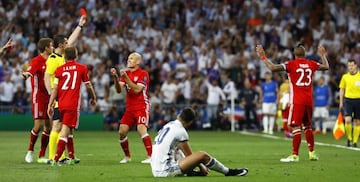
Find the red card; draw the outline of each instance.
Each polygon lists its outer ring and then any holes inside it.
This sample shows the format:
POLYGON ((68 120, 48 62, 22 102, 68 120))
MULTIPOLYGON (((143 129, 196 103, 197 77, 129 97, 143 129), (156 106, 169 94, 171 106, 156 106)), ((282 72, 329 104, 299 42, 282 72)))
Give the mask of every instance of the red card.
POLYGON ((81 7, 80 12, 82 16, 86 16, 87 14, 86 10, 83 8, 82 9, 81 7))

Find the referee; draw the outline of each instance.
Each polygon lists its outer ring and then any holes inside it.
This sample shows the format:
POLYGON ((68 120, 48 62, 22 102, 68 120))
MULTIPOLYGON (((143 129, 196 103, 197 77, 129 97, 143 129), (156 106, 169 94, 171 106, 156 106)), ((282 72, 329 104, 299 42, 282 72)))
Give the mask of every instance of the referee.
POLYGON ((339 86, 340 90, 340 99, 339 106, 340 112, 343 108, 345 119, 345 130, 347 137, 347 146, 350 147, 350 146, 357 147, 357 142, 359 137, 360 131, 360 75, 356 61, 354 59, 350 59, 347 64, 349 72, 343 75, 340 82, 339 86), (353 118, 354 123, 353 128, 351 122, 353 118))

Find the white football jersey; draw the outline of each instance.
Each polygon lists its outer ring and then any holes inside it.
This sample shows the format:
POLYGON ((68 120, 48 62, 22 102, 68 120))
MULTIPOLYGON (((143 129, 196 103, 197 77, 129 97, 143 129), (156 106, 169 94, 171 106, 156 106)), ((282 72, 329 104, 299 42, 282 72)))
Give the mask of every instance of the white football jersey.
POLYGON ((159 131, 157 136, 155 137, 153 146, 152 150, 151 163, 151 167, 153 171, 162 171, 167 170, 167 168, 175 163, 176 163, 174 153, 177 148, 177 145, 181 142, 188 141, 189 137, 187 132, 180 121, 179 120, 175 120, 168 123, 159 131))

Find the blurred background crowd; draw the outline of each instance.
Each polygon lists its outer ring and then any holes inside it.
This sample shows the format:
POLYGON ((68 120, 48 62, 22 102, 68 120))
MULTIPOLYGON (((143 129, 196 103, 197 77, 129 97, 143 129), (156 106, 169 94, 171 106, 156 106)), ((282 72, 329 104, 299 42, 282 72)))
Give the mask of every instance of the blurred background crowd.
MULTIPOLYGON (((355 59, 360 65, 360 1, 356 0, 187 0, 121 0, 117 1, 99 0, 0 0, 0 27, 1 33, 0 42, 2 46, 11 38, 16 44, 0 58, 0 93, 1 113, 23 113, 30 112, 31 102, 29 96, 31 92, 30 83, 22 80, 21 73, 27 66, 32 57, 37 56, 36 43, 42 37, 53 37, 57 34, 69 35, 75 27, 80 16, 79 9, 83 6, 88 12, 88 21, 84 27, 76 45, 79 51, 78 61, 88 66, 99 104, 96 108, 88 107, 86 90, 83 90, 83 112, 94 112, 103 113, 107 129, 116 129, 118 121, 124 110, 125 94, 116 94, 113 84, 114 81, 109 73, 109 68, 125 69, 128 53, 135 51, 141 53, 143 57, 142 68, 149 72, 151 83, 149 89, 151 100, 151 122, 154 129, 170 119, 175 119, 177 108, 191 105, 199 110, 201 116, 193 128, 201 128, 212 119, 219 123, 213 123, 213 128, 228 129, 228 119, 223 118, 222 110, 228 107, 231 94, 237 100, 248 80, 251 88, 258 89, 267 69, 259 60, 254 50, 256 44, 262 44, 273 62, 280 63, 292 59, 292 48, 298 44, 303 44, 307 50, 307 57, 316 60, 320 60, 315 50, 320 43, 327 48, 330 71, 317 73, 313 79, 324 77, 331 89, 332 97, 331 107, 337 107, 338 84, 342 74, 347 71, 346 66, 348 59, 355 59), (236 88, 229 91, 224 87, 231 82, 236 88), (215 114, 206 107, 216 105, 215 114)), ((280 73, 274 73, 273 77, 280 85, 285 77, 280 73)))

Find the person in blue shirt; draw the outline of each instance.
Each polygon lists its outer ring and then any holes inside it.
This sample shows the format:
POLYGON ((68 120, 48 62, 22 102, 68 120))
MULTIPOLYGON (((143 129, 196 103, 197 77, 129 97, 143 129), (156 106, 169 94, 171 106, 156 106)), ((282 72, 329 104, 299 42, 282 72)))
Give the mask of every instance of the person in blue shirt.
POLYGON ((318 79, 317 84, 314 88, 314 111, 313 115, 315 124, 315 133, 317 134, 321 133, 325 134, 326 133, 326 129, 327 128, 323 127, 323 123, 329 116, 329 112, 328 110, 330 106, 332 98, 331 93, 331 91, 328 85, 326 84, 325 80, 326 79, 322 76, 318 79))
POLYGON ((270 72, 266 72, 265 75, 265 80, 261 85, 261 89, 260 96, 262 99, 262 109, 263 119, 262 117, 263 125, 263 133, 272 134, 273 134, 273 131, 275 123, 275 119, 277 108, 277 101, 278 85, 276 81, 272 80, 272 75, 270 72))

